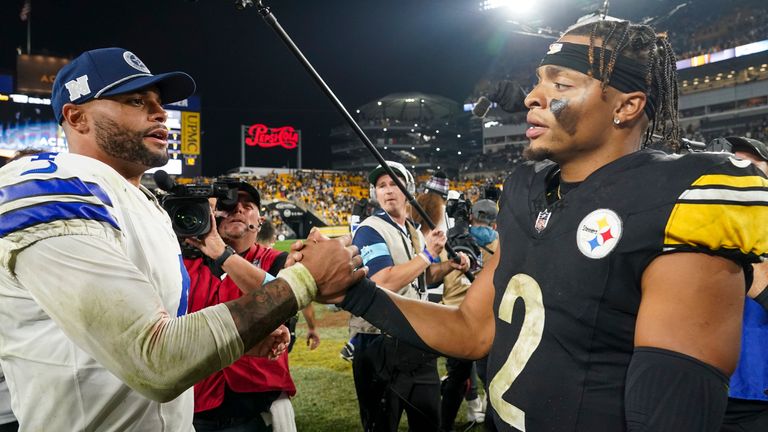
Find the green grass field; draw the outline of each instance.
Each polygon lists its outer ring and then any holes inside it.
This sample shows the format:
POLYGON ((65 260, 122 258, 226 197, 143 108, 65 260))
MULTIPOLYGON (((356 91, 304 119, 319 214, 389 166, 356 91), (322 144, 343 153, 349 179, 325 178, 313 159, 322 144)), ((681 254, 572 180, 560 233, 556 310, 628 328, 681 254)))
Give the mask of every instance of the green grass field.
MULTIPOLYGON (((340 432, 361 430, 357 404, 350 363, 340 359, 339 352, 348 339, 347 322, 349 313, 329 311, 326 306, 315 304, 315 310, 321 341, 320 347, 311 352, 306 345, 306 326, 302 319, 297 326, 297 341, 289 357, 291 374, 297 388, 297 394, 292 400, 296 416, 297 430, 303 432, 340 432)), ((455 431, 483 431, 482 424, 468 429, 465 425, 465 406, 461 405, 455 431)), ((399 430, 407 432, 407 423, 404 415, 399 430)), ((441 376, 445 372, 443 359, 439 361, 441 376)))
MULTIPOLYGON (((310 351, 306 345, 306 325, 301 314, 297 330, 297 341, 289 357, 290 371, 297 388, 297 394, 292 400, 296 416, 297 430, 301 432, 337 432, 358 431, 362 429, 360 422, 357 402, 350 363, 341 359, 339 353, 348 339, 348 330, 347 323, 349 314, 345 312, 332 312, 324 305, 314 304, 315 311, 321 342, 316 350, 310 351)), ((481 424, 468 428, 466 424, 466 406, 463 402, 457 417, 455 430, 469 432, 484 430, 481 424)), ((273 248, 288 252, 290 245, 296 240, 285 240, 276 242, 273 248)), ((438 365, 441 376, 445 374, 444 359, 439 359, 438 365)), ((405 414, 398 430, 408 431, 405 414)))

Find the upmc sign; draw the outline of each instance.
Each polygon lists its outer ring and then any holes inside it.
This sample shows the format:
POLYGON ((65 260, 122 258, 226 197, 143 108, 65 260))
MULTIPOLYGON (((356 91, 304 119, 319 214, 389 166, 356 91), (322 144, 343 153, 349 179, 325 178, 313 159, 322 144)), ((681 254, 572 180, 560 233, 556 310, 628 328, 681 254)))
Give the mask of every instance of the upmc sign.
POLYGON ((263 124, 254 124, 247 128, 247 135, 244 139, 245 144, 252 147, 255 146, 266 148, 281 146, 287 149, 295 149, 299 144, 300 137, 298 132, 291 126, 287 126, 271 128, 263 124))

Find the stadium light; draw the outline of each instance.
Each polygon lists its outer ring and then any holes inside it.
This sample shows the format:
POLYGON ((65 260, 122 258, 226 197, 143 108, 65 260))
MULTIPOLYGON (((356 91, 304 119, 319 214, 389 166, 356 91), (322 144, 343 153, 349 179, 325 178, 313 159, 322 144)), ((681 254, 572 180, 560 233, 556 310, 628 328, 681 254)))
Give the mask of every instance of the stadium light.
POLYGON ((512 17, 518 17, 528 15, 533 9, 535 5, 532 0, 485 0, 480 2, 479 7, 480 11, 486 11, 498 9, 502 9, 512 17))

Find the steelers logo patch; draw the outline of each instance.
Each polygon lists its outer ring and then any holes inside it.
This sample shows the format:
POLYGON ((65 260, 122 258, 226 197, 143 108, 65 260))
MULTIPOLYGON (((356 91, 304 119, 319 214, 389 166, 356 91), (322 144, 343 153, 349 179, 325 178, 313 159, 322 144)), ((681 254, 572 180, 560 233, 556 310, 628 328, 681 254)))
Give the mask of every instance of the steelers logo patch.
POLYGON ((605 258, 617 245, 622 235, 622 222, 617 213, 609 209, 599 209, 592 212, 582 220, 577 231, 577 245, 580 251, 587 257, 593 259, 605 258))
POLYGON ((129 51, 125 51, 123 54, 124 59, 128 65, 141 72, 149 74, 150 72, 146 66, 136 55, 129 51))

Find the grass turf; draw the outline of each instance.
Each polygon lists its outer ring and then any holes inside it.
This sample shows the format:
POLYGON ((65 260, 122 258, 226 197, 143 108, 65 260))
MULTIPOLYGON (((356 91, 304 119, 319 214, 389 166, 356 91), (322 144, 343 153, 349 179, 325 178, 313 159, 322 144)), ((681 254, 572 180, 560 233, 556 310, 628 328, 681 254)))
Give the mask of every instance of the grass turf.
MULTIPOLYGON (((351 431, 358 431, 362 429, 360 422, 356 396, 352 376, 351 363, 340 359, 339 352, 348 339, 347 322, 349 314, 345 312, 331 312, 324 305, 314 304, 321 342, 316 350, 310 351, 306 345, 306 325, 301 316, 301 321, 297 326, 297 341, 289 357, 290 371, 297 388, 297 394, 292 400, 296 417, 297 430, 302 432, 351 431)), ((464 402, 460 408, 454 431, 483 431, 482 424, 467 429, 465 416, 466 408, 464 402)), ((399 430, 407 432, 407 420, 404 414, 399 430)), ((440 359, 438 364, 441 376, 445 373, 444 360, 440 359)))

